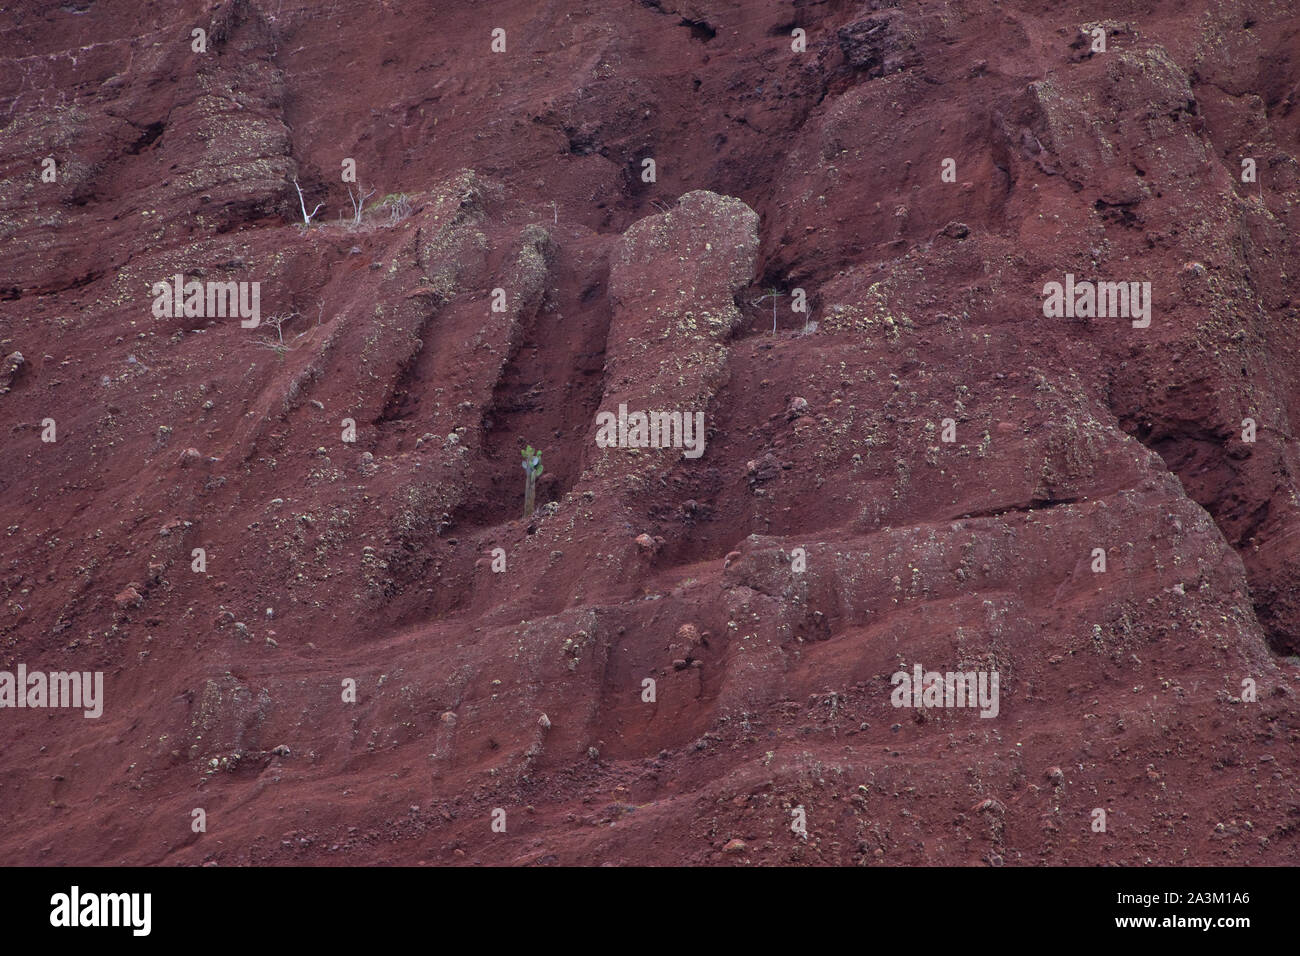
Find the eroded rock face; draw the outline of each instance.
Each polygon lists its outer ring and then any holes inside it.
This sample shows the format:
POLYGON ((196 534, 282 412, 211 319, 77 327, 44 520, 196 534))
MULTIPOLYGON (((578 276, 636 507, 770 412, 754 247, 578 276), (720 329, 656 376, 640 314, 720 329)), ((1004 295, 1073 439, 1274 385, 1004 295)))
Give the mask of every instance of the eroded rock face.
POLYGON ((872 79, 901 71, 920 62, 915 50, 915 37, 907 23, 906 15, 900 9, 890 9, 839 28, 836 36, 845 58, 853 69, 863 71, 872 79))
POLYGON ((1080 23, 992 3, 799 9, 807 50, 791 49, 788 3, 750 4, 734 22, 669 3, 575 10, 537 28, 535 3, 498 4, 511 52, 483 62, 480 14, 455 8, 427 32, 384 4, 336 3, 347 30, 304 1, 120 11, 21 5, 0 40, 0 393, 8 427, 0 488, 0 665, 105 671, 102 718, 3 709, 4 858, 23 863, 285 863, 261 847, 312 813, 293 861, 532 863, 542 853, 483 836, 493 807, 524 807, 549 859, 567 863, 1293 863, 1300 501, 1292 420, 1300 405, 1295 268, 1300 210, 1297 14, 1229 1, 1193 14, 1160 2, 1144 18, 1080 23), (206 282, 260 282, 262 326, 205 314, 155 318, 150 287, 179 273, 206 282), (1150 283, 1150 326, 1107 314, 1044 315, 1045 284, 1077 281, 1150 283), (223 844, 167 842, 147 820, 188 818, 195 775, 242 812, 223 823, 223 844), (924 706, 945 672, 999 677, 997 706, 924 706), (676 415, 699 444, 637 443, 635 415, 676 415), (536 513, 524 519, 520 448, 542 453, 536 513), (48 791, 27 786, 33 767, 62 777, 54 820, 48 791), (809 840, 791 839, 787 806, 808 809, 809 840), (208 24, 209 53, 190 50, 192 25, 208 24), (1098 807, 1123 825, 1093 832, 1098 807))

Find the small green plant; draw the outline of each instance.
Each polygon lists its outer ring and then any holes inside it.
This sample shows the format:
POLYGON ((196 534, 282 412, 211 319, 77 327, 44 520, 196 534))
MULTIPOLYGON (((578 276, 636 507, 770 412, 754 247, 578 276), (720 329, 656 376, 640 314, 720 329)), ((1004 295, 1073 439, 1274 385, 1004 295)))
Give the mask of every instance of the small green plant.
POLYGON ((536 481, 542 473, 543 469, 541 453, 537 451, 529 444, 521 452, 523 460, 522 466, 526 474, 524 513, 525 518, 530 517, 534 514, 536 481))

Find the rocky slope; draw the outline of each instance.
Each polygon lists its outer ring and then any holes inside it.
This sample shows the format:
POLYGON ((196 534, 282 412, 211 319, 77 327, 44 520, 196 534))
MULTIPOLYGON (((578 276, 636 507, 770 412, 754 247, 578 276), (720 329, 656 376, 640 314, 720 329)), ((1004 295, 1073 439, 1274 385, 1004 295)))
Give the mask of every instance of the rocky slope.
POLYGON ((11 863, 1131 864, 1297 862, 1300 464, 1290 422, 1300 413, 1296 237, 1300 223, 1300 13, 1285 0, 1117 3, 592 0, 463 4, 280 0, 115 4, 21 0, 0 13, 0 415, 0 669, 103 671, 104 713, 0 708, 0 848, 11 863), (706 451, 598 446, 596 416, 619 409, 704 412, 706 451), (924 669, 999 673, 999 710, 894 708, 891 674, 924 669), (228 317, 155 315, 154 284, 185 280, 260 283, 260 327, 228 317), (1150 318, 1044 316, 1044 284, 1077 280, 1150 283, 1150 318), (519 448, 544 453, 537 514, 523 518, 519 448), (349 191, 370 197, 357 225, 349 191))

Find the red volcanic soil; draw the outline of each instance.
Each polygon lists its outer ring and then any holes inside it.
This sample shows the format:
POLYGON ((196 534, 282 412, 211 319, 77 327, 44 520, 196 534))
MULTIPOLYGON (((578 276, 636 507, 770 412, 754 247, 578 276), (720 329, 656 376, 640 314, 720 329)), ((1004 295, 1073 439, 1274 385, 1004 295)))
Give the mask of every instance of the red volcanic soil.
POLYGON ((1291 421, 1300 414, 1300 13, 1286 0, 1075 4, 986 0, 891 2, 256 0, 122 4, 17 0, 0 17, 0 670, 103 672, 103 712, 0 707, 0 859, 19 864, 1292 864, 1300 862, 1296 699, 1300 645, 1300 458, 1291 421), (705 451, 598 446, 597 414, 628 410, 704 413, 705 451), (893 706, 893 673, 928 670, 999 674, 998 710, 893 706), (1149 284, 1150 326, 1120 316, 1044 315, 1045 284, 1075 280, 1149 284), (231 316, 155 314, 155 282, 259 283, 259 327, 231 316), (542 451, 537 514, 524 519, 520 448, 542 451), (358 226, 342 171, 350 158, 367 201, 358 226))

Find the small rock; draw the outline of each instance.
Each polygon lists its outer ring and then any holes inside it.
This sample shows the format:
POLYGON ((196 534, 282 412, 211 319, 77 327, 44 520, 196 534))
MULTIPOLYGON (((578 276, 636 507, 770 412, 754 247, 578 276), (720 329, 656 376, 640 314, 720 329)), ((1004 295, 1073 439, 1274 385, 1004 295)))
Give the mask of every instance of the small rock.
POLYGON ((1064 781, 1063 772, 1059 766, 1053 766, 1048 768, 1045 772, 1046 777, 1055 785, 1060 786, 1064 781))
POLYGON ((551 726, 551 722, 548 716, 544 713, 539 717, 538 726, 543 730, 549 730, 551 726))
POLYGON ((184 530, 186 523, 181 519, 177 518, 169 521, 160 527, 159 536, 163 537, 167 537, 175 532, 184 530))
POLYGON ((732 838, 723 848, 723 853, 736 854, 745 852, 747 848, 746 842, 738 838, 732 838))
POLYGON ((15 351, 4 358, 3 362, 0 362, 0 395, 5 394, 9 391, 13 382, 26 362, 21 352, 15 351))
POLYGON ((202 461, 202 455, 196 448, 188 447, 181 453, 178 464, 184 468, 195 466, 202 461))
POLYGON ((770 480, 778 475, 782 469, 780 464, 772 453, 768 452, 759 460, 749 460, 746 464, 746 478, 751 487, 770 480))
POLYGON ((635 542, 639 550, 644 553, 652 553, 656 550, 655 539, 648 534, 642 533, 636 537, 635 542))
POLYGON ((114 602, 119 610, 126 610, 130 608, 136 608, 142 605, 144 599, 137 589, 138 585, 132 583, 114 597, 114 602))
POLYGON ((291 751, 287 745, 282 744, 275 747, 271 750, 272 755, 284 757, 290 756, 291 751))
POLYGON ((808 402, 803 397, 793 397, 789 403, 786 412, 786 421, 792 421, 807 414, 809 410, 808 402))

